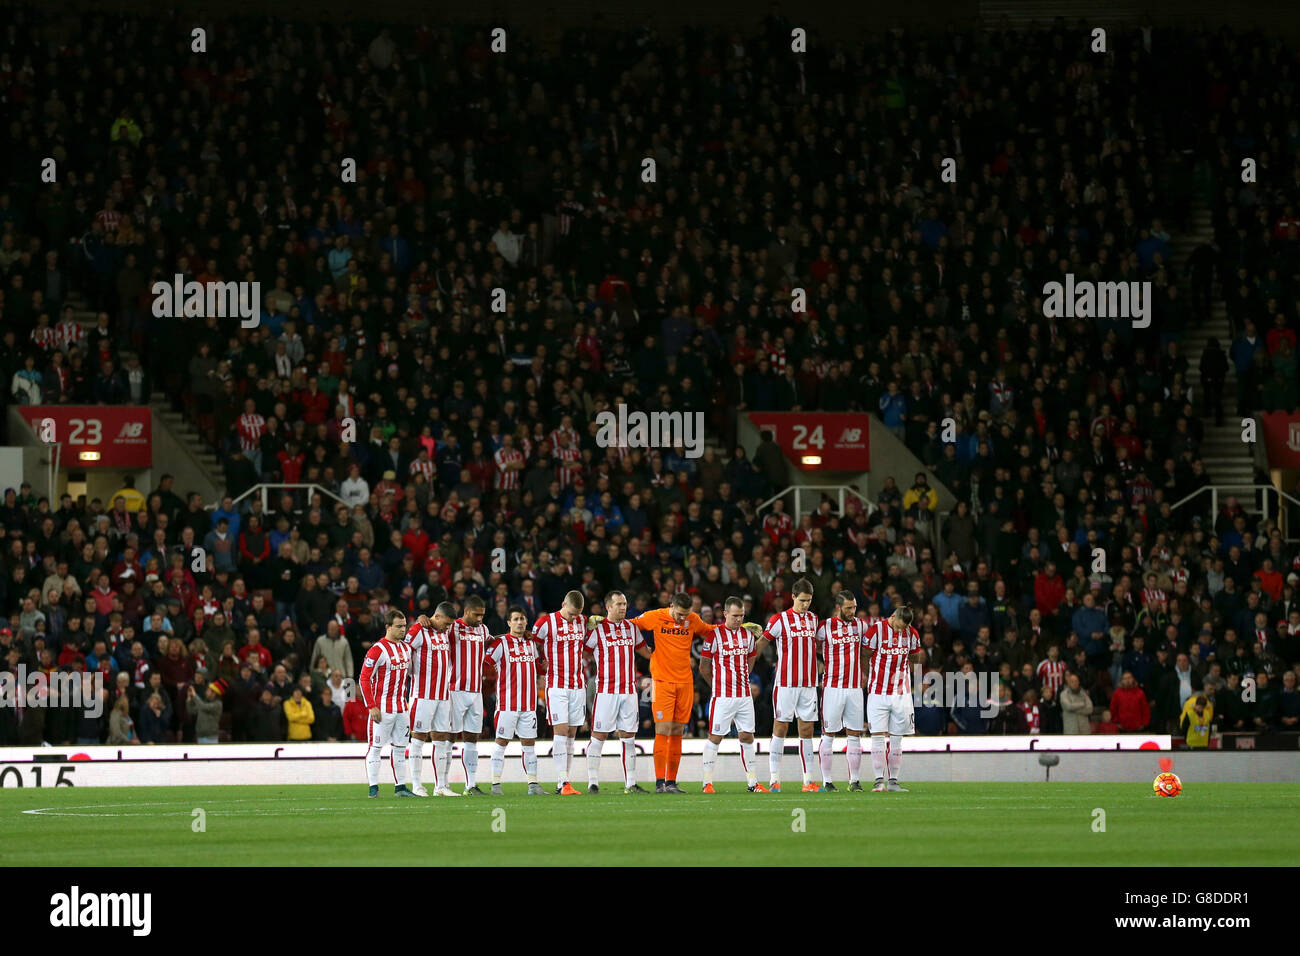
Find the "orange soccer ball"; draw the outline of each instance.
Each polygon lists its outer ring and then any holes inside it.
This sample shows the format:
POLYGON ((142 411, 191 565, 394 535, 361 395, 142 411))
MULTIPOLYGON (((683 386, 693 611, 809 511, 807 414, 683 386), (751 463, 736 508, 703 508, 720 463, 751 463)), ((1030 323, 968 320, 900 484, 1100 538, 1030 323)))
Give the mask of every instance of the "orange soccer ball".
POLYGON ((1156 795, 1163 797, 1175 797, 1181 793, 1182 785, 1178 776, 1171 772, 1162 772, 1155 779, 1153 783, 1153 789, 1156 795))

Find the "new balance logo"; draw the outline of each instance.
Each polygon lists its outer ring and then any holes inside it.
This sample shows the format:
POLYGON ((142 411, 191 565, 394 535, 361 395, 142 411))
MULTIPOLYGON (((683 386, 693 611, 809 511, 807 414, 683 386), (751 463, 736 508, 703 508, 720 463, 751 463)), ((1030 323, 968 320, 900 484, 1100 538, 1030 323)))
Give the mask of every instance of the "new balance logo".
POLYGON ((141 436, 143 431, 143 423, 139 422, 129 422, 124 424, 117 438, 137 438, 141 436))
POLYGON ((838 443, 855 443, 861 440, 861 429, 851 428, 846 428, 843 432, 838 443))

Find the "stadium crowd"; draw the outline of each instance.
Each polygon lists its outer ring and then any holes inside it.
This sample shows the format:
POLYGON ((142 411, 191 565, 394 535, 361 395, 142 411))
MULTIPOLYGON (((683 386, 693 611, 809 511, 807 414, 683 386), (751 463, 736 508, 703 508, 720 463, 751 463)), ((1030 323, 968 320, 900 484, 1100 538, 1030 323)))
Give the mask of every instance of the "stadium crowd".
MULTIPOLYGON (((920 611, 926 670, 1000 675, 996 717, 971 707, 918 707, 919 733, 1173 731, 1202 746, 1210 731, 1300 731, 1300 554, 1245 504, 1171 506, 1212 481, 1198 455, 1202 428, 1178 341, 1219 294, 1229 303, 1241 409, 1295 406, 1300 128, 1277 76, 1295 77, 1275 41, 1243 59, 1236 36, 1160 31, 1155 45, 1115 34, 1107 57, 1089 54, 1087 32, 890 34, 866 43, 826 39, 823 56, 789 54, 789 24, 775 13, 753 34, 575 31, 511 35, 509 56, 491 54, 483 27, 362 30, 321 25, 223 23, 202 56, 170 22, 90 16, 67 46, 41 12, 21 7, 0 43, 0 92, 14 130, 0 207, 4 400, 26 404, 143 402, 162 390, 222 457, 227 497, 208 503, 163 479, 145 495, 129 481, 111 500, 47 502, 27 486, 5 489, 0 668, 103 672, 108 696, 103 718, 31 707, 0 712, 0 742, 356 739, 365 717, 347 689, 389 606, 411 615, 479 593, 494 634, 509 602, 537 617, 577 587, 597 612, 605 591, 624 589, 635 613, 686 589, 708 620, 733 593, 757 622, 788 606, 793 548, 803 548, 820 616, 843 587, 874 617, 905 601, 920 611), (736 419, 750 409, 877 413, 927 470, 873 481, 873 506, 795 516, 755 506, 787 484, 781 450, 768 439, 747 454, 736 419), (705 413, 712 441, 703 455, 597 446, 594 415, 617 406, 705 413), (1120 319, 1044 318, 1041 287, 1068 272, 1107 281, 1151 280, 1156 296, 1149 330, 1120 319), (263 295, 255 329, 229 317, 155 318, 150 288, 177 275, 201 282, 260 281, 263 295), (1178 276, 1168 264, 1170 231, 1188 224, 1198 171, 1211 184, 1217 237, 1178 276), (259 482, 318 484, 317 491, 234 500, 259 482), (1262 156, 1261 186, 1240 184, 1239 152, 1262 156), (959 499, 941 520, 933 479, 959 499), (35 176, 46 154, 60 163, 54 184, 35 176), (356 183, 340 180, 343 159, 356 159, 356 183), (807 311, 791 311, 794 289, 807 290, 807 311)), ((760 736, 771 730, 771 659, 759 659, 753 678, 760 736)), ((1222 356, 1205 355, 1201 374, 1213 385, 1222 356)), ((702 736, 707 692, 700 690, 693 730, 702 736)))

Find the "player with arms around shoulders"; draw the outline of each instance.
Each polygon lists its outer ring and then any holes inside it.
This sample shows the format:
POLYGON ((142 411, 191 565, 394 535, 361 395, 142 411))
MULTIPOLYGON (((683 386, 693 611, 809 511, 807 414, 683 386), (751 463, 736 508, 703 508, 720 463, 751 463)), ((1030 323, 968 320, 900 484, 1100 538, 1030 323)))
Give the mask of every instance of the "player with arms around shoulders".
POLYGON ((546 672, 546 706, 548 718, 553 728, 553 758, 557 780, 556 793, 564 796, 577 795, 581 792, 571 786, 569 776, 576 733, 585 720, 586 705, 585 672, 582 650, 587 636, 585 619, 582 614, 585 602, 581 592, 574 590, 567 593, 559 611, 548 613, 537 619, 532 635, 540 645, 546 672))
POLYGON ((457 612, 454 603, 445 601, 438 604, 432 618, 422 614, 407 632, 405 640, 411 654, 411 746, 409 768, 411 789, 416 796, 429 796, 421 782, 423 744, 431 739, 434 743, 433 766, 435 776, 434 795, 442 797, 458 797, 462 795, 450 789, 448 778, 452 743, 450 690, 452 667, 451 657, 452 627, 457 612))
POLYGON ((742 764, 746 773, 748 792, 769 792, 758 782, 754 745, 755 713, 749 686, 750 667, 757 653, 754 632, 759 626, 752 625, 752 630, 743 625, 744 603, 740 597, 728 597, 724 606, 724 624, 713 627, 702 645, 699 672, 711 688, 709 708, 710 728, 703 755, 703 793, 714 793, 713 772, 721 739, 735 726, 739 740, 742 764))
POLYGON ((406 689, 410 657, 409 649, 402 639, 407 626, 404 614, 396 609, 390 609, 385 616, 385 635, 366 652, 358 682, 365 704, 368 709, 366 766, 370 798, 378 797, 378 782, 382 747, 391 743, 391 761, 395 783, 395 795, 399 797, 415 796, 401 781, 407 774, 406 750, 409 734, 408 702, 406 689))
POLYGON ((871 625, 865 644, 870 652, 870 672, 868 680, 867 721, 872 737, 872 762, 875 779, 874 792, 908 792, 898 782, 901 760, 902 736, 914 734, 914 709, 910 672, 910 657, 922 651, 918 633, 911 625, 914 616, 911 607, 899 605, 887 620, 871 625))
POLYGON ((494 715, 495 743, 491 757, 492 795, 502 796, 501 782, 506 758, 505 750, 510 740, 517 735, 521 741, 523 763, 528 782, 528 794, 533 796, 546 794, 538 782, 536 754, 538 681, 537 665, 538 646, 528 632, 526 611, 518 605, 511 605, 506 613, 508 632, 493 639, 486 651, 486 656, 495 666, 497 673, 496 711, 494 715))
POLYGON ((811 780, 814 749, 812 733, 817 714, 817 669, 815 636, 818 629, 817 617, 810 609, 813 596, 813 585, 807 578, 800 578, 791 585, 792 608, 772 616, 757 643, 759 652, 769 643, 776 645, 778 656, 773 692, 774 721, 769 762, 772 792, 780 792, 780 770, 789 723, 797 719, 800 757, 803 769, 803 792, 817 792, 820 788, 811 780))
POLYGON ((585 645, 592 652, 597 664, 597 690, 593 707, 591 740, 586 751, 586 763, 589 783, 587 793, 599 793, 599 763, 604 743, 611 733, 616 733, 621 743, 625 793, 648 793, 637 784, 635 736, 639 718, 639 705, 635 656, 649 658, 651 653, 639 628, 625 619, 628 603, 626 595, 620 591, 611 591, 605 598, 606 617, 593 616, 587 621, 591 627, 585 645))
POLYGON ((711 632, 709 627, 692 609, 692 598, 683 592, 673 596, 670 607, 646 611, 630 623, 653 634, 653 649, 650 659, 652 683, 652 707, 655 723, 654 761, 657 793, 686 793, 677 784, 676 779, 682 752, 682 736, 685 732, 694 702, 694 671, 691 660, 691 649, 696 637, 704 638, 711 632))
POLYGON ((865 680, 862 649, 868 638, 868 624, 856 617, 857 607, 856 597, 851 591, 842 590, 835 594, 835 615, 823 622, 816 636, 824 663, 822 713, 822 735, 819 753, 824 791, 833 792, 837 790, 832 779, 834 736, 847 733, 848 790, 861 793, 860 772, 862 752, 860 736, 864 730, 864 705, 863 684, 865 680))
POLYGON ((477 743, 483 728, 483 704, 482 683, 485 648, 492 638, 483 622, 485 611, 484 601, 475 594, 465 599, 463 616, 452 623, 451 648, 452 672, 450 695, 452 734, 462 741, 462 766, 465 776, 464 795, 483 795, 483 791, 477 786, 478 756, 477 743))

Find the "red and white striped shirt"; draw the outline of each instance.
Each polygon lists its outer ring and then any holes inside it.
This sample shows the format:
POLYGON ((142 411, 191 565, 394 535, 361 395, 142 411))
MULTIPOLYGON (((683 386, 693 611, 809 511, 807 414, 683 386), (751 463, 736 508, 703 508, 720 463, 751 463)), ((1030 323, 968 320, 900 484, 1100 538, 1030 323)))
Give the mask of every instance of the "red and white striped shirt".
POLYGON ((57 347, 57 337, 56 330, 49 326, 33 328, 29 336, 30 340, 36 347, 46 351, 50 351, 57 347))
POLYGON ((516 638, 508 633, 495 639, 486 652, 487 657, 492 660, 497 670, 497 712, 506 711, 531 712, 537 709, 537 669, 538 649, 536 644, 530 637, 516 638))
POLYGON ((557 464, 557 476, 561 488, 567 488, 576 483, 581 474, 580 459, 580 452, 575 446, 566 447, 555 447, 554 454, 557 464))
POLYGON ((615 623, 608 620, 603 621, 590 631, 586 640, 586 647, 594 651, 597 664, 597 692, 612 694, 635 694, 638 674, 635 665, 635 648, 644 643, 644 637, 640 629, 626 619, 615 623))
POLYGON ((255 412, 250 414, 242 414, 239 418, 237 426, 240 438, 241 450, 246 452, 258 450, 260 437, 265 433, 266 425, 264 417, 255 412))
POLYGON ((818 627, 817 616, 811 612, 797 612, 786 610, 772 617, 763 633, 766 638, 777 646, 778 658, 774 687, 816 688, 816 646, 815 637, 818 627))
POLYGON ((412 699, 449 700, 451 679, 451 629, 440 631, 424 627, 417 622, 411 625, 404 640, 410 651, 410 666, 412 679, 411 694, 412 699))
POLYGON ((566 436, 569 440, 569 447, 577 449, 579 441, 579 436, 577 430, 571 427, 566 429, 557 427, 548 434, 547 439, 553 448, 558 450, 561 446, 561 438, 566 436))
POLYGON ((414 476, 421 473, 427 483, 432 483, 435 467, 433 461, 417 459, 410 464, 408 471, 410 476, 414 476))
POLYGON ((580 615, 567 622, 559 612, 551 612, 538 618, 533 629, 533 636, 541 645, 541 657, 545 660, 547 667, 547 688, 585 689, 585 670, 582 659, 582 647, 586 637, 585 619, 580 615))
POLYGON ((482 623, 471 626, 462 619, 457 619, 452 626, 452 678, 451 689, 457 691, 481 693, 484 655, 485 649, 491 638, 488 628, 482 623))
POLYGON ((1037 675, 1042 684, 1051 688, 1054 693, 1058 692, 1064 683, 1067 666, 1065 661, 1059 660, 1044 659, 1038 666, 1036 670, 1037 675))
POLYGON ((861 649, 867 638, 867 623, 857 618, 846 620, 833 616, 823 622, 816 635, 817 642, 821 647, 825 666, 823 681, 825 688, 858 689, 862 688, 861 659, 861 649))
POLYGON ((701 647, 701 658, 712 660, 712 682, 711 699, 749 697, 750 655, 754 652, 755 641, 750 631, 743 627, 732 629, 721 624, 712 628, 701 647))
POLYGON ((384 713, 402 713, 408 709, 407 676, 411 658, 409 646, 383 638, 368 650, 363 661, 359 683, 365 704, 369 708, 377 707, 384 713))
POLYGON ((1167 594, 1162 589, 1156 588, 1144 588, 1142 592, 1142 600, 1144 605, 1149 606, 1158 601, 1167 601, 1167 594))
POLYGON ((910 655, 920 649, 920 639, 915 627, 908 626, 904 631, 896 631, 885 621, 880 621, 869 630, 866 645, 872 651, 871 670, 868 682, 869 694, 909 694, 911 690, 910 655))
POLYGON ((68 351, 78 346, 85 338, 85 332, 79 322, 73 321, 61 321, 55 328, 54 340, 56 347, 68 351))
POLYGON ((503 447, 494 454, 495 469, 494 478, 494 487, 498 490, 517 490, 520 486, 520 470, 508 470, 507 465, 514 462, 523 462, 523 455, 516 449, 503 447))

